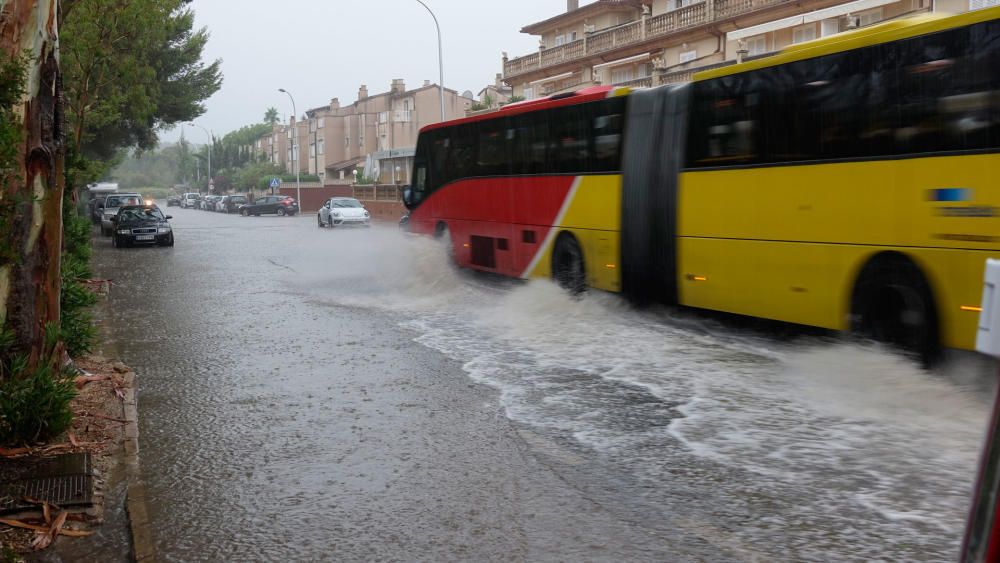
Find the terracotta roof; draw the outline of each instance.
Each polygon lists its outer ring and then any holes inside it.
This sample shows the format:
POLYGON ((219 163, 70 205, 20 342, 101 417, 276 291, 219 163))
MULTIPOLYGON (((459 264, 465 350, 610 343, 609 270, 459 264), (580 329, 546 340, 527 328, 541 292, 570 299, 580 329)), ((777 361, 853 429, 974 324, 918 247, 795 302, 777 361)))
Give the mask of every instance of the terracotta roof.
POLYGON ((619 11, 635 9, 641 9, 642 0, 598 0, 572 11, 566 12, 545 20, 525 26, 520 31, 527 34, 538 35, 559 24, 574 20, 584 16, 594 15, 609 11, 619 11))

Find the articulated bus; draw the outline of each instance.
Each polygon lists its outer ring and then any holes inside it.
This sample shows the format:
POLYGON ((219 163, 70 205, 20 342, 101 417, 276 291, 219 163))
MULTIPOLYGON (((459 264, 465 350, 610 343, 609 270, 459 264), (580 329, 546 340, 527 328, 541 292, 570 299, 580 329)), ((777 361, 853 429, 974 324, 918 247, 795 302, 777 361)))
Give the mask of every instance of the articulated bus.
POLYGON ((793 46, 777 54, 697 74, 691 84, 630 91, 606 86, 514 104, 497 112, 425 127, 418 140, 411 185, 405 196, 412 231, 448 238, 458 265, 520 278, 551 277, 576 291, 585 285, 650 300, 837 330, 855 330, 932 358, 942 348, 973 349, 986 258, 1000 258, 1000 7, 951 16, 925 16, 889 22, 793 46))

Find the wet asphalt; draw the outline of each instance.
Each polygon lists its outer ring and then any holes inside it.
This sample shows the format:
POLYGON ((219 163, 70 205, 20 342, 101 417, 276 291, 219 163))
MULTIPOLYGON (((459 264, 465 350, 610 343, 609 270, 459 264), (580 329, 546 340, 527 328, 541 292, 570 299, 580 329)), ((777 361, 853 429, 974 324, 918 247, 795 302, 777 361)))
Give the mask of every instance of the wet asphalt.
POLYGON ((545 286, 517 284, 447 271, 443 254, 387 225, 364 229, 318 229, 314 217, 255 217, 172 208, 176 247, 119 249, 95 234, 95 274, 114 281, 105 328, 124 361, 137 370, 140 396, 140 452, 153 534, 159 554, 166 561, 595 561, 950 560, 956 554, 990 392, 940 379, 880 353, 822 343, 819 348, 739 335, 684 316, 629 311, 615 296, 593 295, 576 302, 545 286))
POLYGON ((517 431, 498 403, 496 390, 471 382, 459 363, 413 341, 417 334, 400 327, 400 319, 390 312, 320 303, 300 291, 289 281, 299 273, 291 263, 334 261, 338 246, 363 244, 371 231, 386 230, 395 238, 394 226, 355 231, 319 230, 311 218, 243 217, 169 207, 176 238, 175 248, 114 249, 104 237, 95 239, 95 269, 101 278, 113 280, 109 331, 125 361, 138 372, 140 391, 140 453, 154 538, 161 557, 172 561, 219 560, 676 560, 693 550, 706 558, 713 552, 695 537, 679 545, 607 508, 568 481, 552 464, 579 465, 583 460, 527 430, 517 431))

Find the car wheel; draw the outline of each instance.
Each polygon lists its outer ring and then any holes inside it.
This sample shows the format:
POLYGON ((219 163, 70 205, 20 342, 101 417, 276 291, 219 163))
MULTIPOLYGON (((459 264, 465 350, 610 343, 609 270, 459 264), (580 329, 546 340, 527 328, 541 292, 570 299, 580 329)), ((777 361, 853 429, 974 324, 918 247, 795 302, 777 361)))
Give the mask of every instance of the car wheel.
POLYGON ((319 228, 323 228, 324 226, 323 221, 322 223, 322 218, 320 214, 317 214, 317 224, 319 228))
POLYGON ((249 213, 248 210, 244 209, 243 208, 240 212, 241 216, 246 217, 250 214, 249 213))
POLYGON ((277 216, 281 217, 286 215, 286 211, 282 208, 279 207, 276 211, 277 216))
POLYGON ((171 232, 171 234, 167 244, 168 247, 173 247, 174 245, 174 238, 172 234, 171 232))
POLYGON ((558 237, 552 257, 552 274, 555 281, 563 288, 575 295, 583 293, 586 288, 586 274, 583 253, 575 237, 569 233, 563 233, 558 237))

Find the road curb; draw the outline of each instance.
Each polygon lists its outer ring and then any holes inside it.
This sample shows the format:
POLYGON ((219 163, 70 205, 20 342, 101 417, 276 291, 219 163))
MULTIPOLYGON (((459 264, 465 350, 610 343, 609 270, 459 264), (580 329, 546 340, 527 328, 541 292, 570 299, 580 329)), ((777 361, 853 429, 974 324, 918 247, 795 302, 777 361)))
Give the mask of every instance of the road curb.
POLYGON ((145 485, 142 479, 139 461, 137 393, 136 374, 130 371, 125 374, 125 393, 124 400, 125 440, 124 444, 127 482, 126 507, 132 541, 132 553, 134 561, 142 563, 157 561, 147 509, 145 485))

